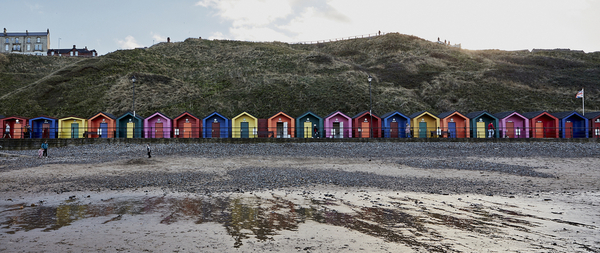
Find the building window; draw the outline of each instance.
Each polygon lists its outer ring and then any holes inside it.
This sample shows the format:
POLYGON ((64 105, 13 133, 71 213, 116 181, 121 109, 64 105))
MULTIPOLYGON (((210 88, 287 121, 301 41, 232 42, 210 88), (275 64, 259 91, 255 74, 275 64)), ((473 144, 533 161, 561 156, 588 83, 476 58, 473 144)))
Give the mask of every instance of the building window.
POLYGON ((31 51, 31 49, 30 44, 27 44, 27 51, 31 51))
POLYGON ((55 53, 53 50, 51 53, 52 57, 55 53))
POLYGON ((37 43, 41 43, 41 38, 39 37, 37 37, 37 43))
POLYGON ((38 44, 35 45, 35 50, 37 51, 41 51, 42 49, 42 45, 38 44))
POLYGON ((75 54, 75 56, 78 56, 78 51, 76 51, 75 54))
POLYGON ((29 38, 27 38, 27 43, 31 43, 31 39, 29 38))
POLYGON ((9 51, 9 46, 7 43, 5 46, 5 51, 9 51))
POLYGON ((94 56, 96 56, 96 52, 92 52, 92 56, 96 57, 94 56))
POLYGON ((19 43, 19 38, 15 38, 15 43, 19 43))
POLYGON ((73 56, 73 52, 71 50, 70 55, 71 56, 73 56))
POLYGON ((8 38, 6 38, 5 41, 5 43, 10 43, 10 39, 8 38))

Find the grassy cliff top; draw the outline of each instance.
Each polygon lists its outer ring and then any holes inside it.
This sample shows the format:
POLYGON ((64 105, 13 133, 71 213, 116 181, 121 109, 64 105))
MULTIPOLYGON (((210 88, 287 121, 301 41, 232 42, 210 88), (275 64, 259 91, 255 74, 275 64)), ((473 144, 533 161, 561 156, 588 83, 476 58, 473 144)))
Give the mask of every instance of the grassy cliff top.
POLYGON ((586 90, 586 109, 599 111, 600 52, 590 53, 560 50, 550 50, 537 52, 488 50, 481 51, 461 50, 411 36, 396 34, 310 45, 191 39, 176 43, 161 43, 145 49, 122 50, 94 58, 66 58, 0 54, 0 115, 34 117, 41 115, 60 117, 73 115, 88 118, 101 110, 119 116, 132 108, 132 76, 136 76, 135 91, 136 113, 146 116, 159 110, 172 118, 187 110, 200 118, 216 110, 229 118, 245 111, 259 118, 267 118, 282 110, 295 118, 309 110, 323 116, 337 110, 352 115, 369 109, 369 84, 366 76, 372 75, 373 112, 380 115, 396 110, 408 115, 416 111, 427 110, 435 114, 452 110, 464 112, 487 110, 493 113, 514 110, 522 112, 542 110, 555 111, 581 110, 581 101, 574 96, 584 86, 586 90))

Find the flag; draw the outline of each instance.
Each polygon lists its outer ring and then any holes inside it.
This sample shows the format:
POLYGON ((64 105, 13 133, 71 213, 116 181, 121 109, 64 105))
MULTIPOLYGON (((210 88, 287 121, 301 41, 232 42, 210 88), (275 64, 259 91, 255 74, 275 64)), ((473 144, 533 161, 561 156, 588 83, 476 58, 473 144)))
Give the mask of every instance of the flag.
POLYGON ((582 90, 577 93, 576 98, 583 98, 584 94, 583 88, 582 90))

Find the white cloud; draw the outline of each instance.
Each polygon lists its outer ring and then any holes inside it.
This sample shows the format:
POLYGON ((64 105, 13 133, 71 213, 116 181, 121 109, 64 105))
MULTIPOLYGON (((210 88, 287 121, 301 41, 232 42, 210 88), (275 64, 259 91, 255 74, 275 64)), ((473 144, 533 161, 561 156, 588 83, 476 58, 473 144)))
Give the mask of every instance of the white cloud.
POLYGON ((166 36, 161 36, 161 35, 157 33, 151 32, 152 38, 154 39, 155 43, 164 42, 168 41, 166 36))
POLYGON ((142 47, 135 39, 133 36, 130 35, 126 37, 125 40, 117 40, 117 42, 119 45, 121 49, 131 49, 135 48, 142 47))

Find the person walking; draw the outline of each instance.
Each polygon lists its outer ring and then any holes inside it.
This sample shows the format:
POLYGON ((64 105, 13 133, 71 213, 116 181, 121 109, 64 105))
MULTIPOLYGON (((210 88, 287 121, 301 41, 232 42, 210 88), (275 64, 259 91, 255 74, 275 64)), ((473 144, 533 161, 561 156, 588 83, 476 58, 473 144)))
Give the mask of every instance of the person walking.
POLYGON ((148 143, 146 148, 147 150, 148 158, 151 158, 151 149, 149 145, 148 143))
POLYGON ((411 138, 411 134, 410 127, 409 123, 406 123, 405 134, 406 134, 406 138, 411 138))
POLYGON ((48 140, 44 141, 45 142, 41 144, 41 148, 43 149, 43 157, 46 158, 48 157, 48 151, 47 153, 48 148, 48 144, 47 141, 48 140))
POLYGON ((489 134, 488 138, 493 138, 494 132, 495 131, 494 126, 492 122, 491 121, 488 125, 488 134, 489 134))
POLYGON ((3 138, 6 138, 7 135, 9 139, 10 137, 11 139, 10 130, 10 125, 7 123, 5 127, 5 132, 3 136, 3 138))

